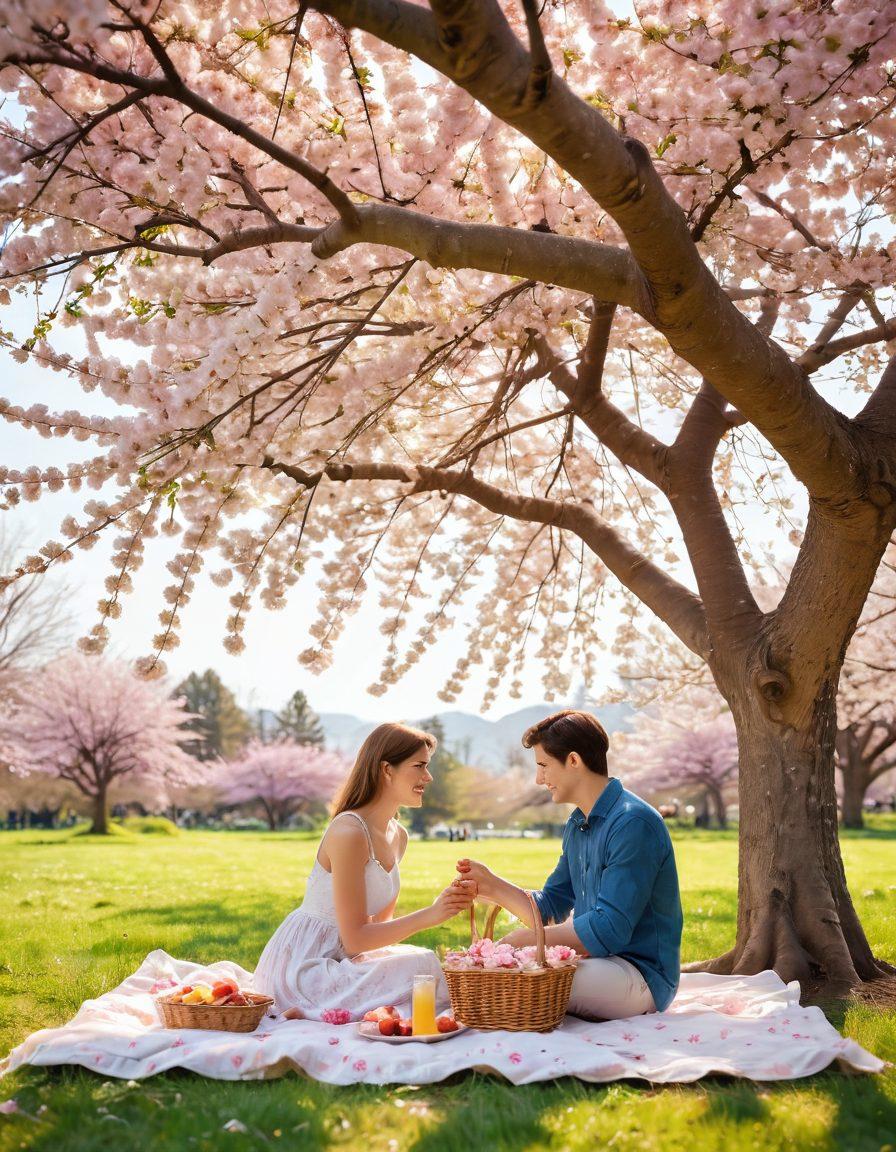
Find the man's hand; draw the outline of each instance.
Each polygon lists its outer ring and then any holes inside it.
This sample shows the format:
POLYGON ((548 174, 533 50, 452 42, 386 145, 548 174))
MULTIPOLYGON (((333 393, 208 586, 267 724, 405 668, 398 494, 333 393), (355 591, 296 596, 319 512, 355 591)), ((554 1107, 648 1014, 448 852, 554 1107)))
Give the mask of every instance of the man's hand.
POLYGON ((477 895, 481 899, 494 901, 494 886, 497 878, 484 864, 467 858, 462 858, 457 861, 457 870, 462 879, 475 881, 477 895))

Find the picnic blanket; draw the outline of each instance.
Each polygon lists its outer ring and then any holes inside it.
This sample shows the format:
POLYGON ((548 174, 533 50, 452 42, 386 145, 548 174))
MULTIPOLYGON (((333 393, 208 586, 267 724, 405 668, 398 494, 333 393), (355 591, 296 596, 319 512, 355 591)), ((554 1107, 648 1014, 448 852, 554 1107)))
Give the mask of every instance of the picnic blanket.
POLYGON ((468 1069, 497 1074, 517 1085, 572 1075, 590 1083, 637 1077, 656 1083, 690 1082, 715 1072, 764 1082, 805 1077, 832 1065, 846 1073, 882 1071, 886 1064, 852 1040, 841 1036, 818 1007, 801 1007, 799 982, 784 983, 772 970, 746 977, 683 973, 677 997, 667 1011, 609 1022, 589 1022, 570 1016, 552 1033, 466 1030, 435 1043, 392 1044, 362 1037, 355 1026, 265 1017, 254 1033, 242 1034, 192 1029, 172 1030, 161 1027, 153 997, 172 984, 234 977, 244 987, 252 987, 252 974, 230 961, 205 966, 173 958, 159 949, 149 954, 136 972, 115 989, 84 1003, 69 1024, 33 1033, 0 1062, 0 1075, 24 1065, 80 1065, 106 1076, 138 1080, 177 1067, 214 1079, 251 1080, 278 1077, 293 1071, 333 1084, 430 1084, 468 1069))

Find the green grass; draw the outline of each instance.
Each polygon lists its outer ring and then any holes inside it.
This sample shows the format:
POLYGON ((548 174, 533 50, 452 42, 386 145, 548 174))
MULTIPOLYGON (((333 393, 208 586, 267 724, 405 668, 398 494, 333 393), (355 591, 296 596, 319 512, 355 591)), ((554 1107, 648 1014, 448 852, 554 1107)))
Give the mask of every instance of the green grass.
MULTIPOLYGON (((571 1079, 515 1088, 496 1078, 472 1072, 423 1088, 332 1087, 294 1076, 271 1082, 215 1082, 177 1071, 132 1086, 75 1068, 24 1069, 0 1081, 0 1099, 13 1098, 40 1121, 0 1116, 0 1152, 155 1148, 211 1150, 364 1148, 366 1152, 465 1152, 469 1149, 658 1150, 808 1149, 829 1152, 896 1152, 896 1070, 862 1078, 824 1072, 805 1081, 759 1085, 717 1077, 688 1086, 653 1088, 636 1080, 596 1087, 571 1079), (248 1127, 248 1134, 224 1133, 222 1127, 234 1117, 248 1127)), ((316 834, 185 833, 177 837, 129 834, 107 838, 38 831, 0 834, 0 1048, 4 1053, 36 1028, 57 1025, 72 1016, 80 1003, 120 982, 154 947, 201 962, 230 958, 251 969, 271 931, 300 900, 317 842, 316 834)), ((686 915, 683 961, 719 952, 730 946, 735 926, 736 832, 674 833, 686 915)), ((399 914, 420 906, 451 878, 456 857, 474 854, 522 884, 539 885, 557 858, 558 841, 489 841, 466 845, 412 842, 404 867, 399 914)), ((851 888, 876 954, 896 964, 896 818, 879 817, 865 833, 846 833, 842 847, 851 888)), ((830 1013, 835 1026, 884 1059, 896 1062, 896 1014, 852 1007, 830 1013)), ((442 928, 413 937, 414 944, 466 943, 461 918, 442 928)))

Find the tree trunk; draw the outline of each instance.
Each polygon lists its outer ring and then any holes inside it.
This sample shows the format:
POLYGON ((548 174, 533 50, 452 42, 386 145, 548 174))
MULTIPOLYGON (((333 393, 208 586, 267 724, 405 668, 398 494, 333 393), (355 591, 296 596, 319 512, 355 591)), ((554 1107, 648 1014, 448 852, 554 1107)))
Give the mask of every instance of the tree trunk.
POLYGON ((109 833, 106 789, 102 788, 92 797, 93 803, 93 822, 89 832, 92 834, 105 835, 109 833))
POLYGON ((863 809, 863 804, 866 792, 869 785, 869 775, 862 764, 847 764, 841 764, 841 773, 843 788, 842 811, 842 822, 844 827, 856 829, 864 828, 863 809))
POLYGON ((724 797, 721 790, 713 787, 707 787, 707 794, 714 812, 718 827, 724 829, 728 828, 726 805, 724 797))
POLYGON ((826 680, 819 691, 805 728, 770 721, 759 697, 741 684, 730 700, 738 732, 740 818, 737 934, 734 949, 717 959, 687 966, 686 970, 702 970, 728 974, 751 974, 773 968, 784 981, 799 980, 804 998, 824 989, 827 995, 841 995, 862 981, 896 973, 896 969, 874 958, 848 893, 839 845, 834 773, 834 739, 836 728, 836 680, 826 680))

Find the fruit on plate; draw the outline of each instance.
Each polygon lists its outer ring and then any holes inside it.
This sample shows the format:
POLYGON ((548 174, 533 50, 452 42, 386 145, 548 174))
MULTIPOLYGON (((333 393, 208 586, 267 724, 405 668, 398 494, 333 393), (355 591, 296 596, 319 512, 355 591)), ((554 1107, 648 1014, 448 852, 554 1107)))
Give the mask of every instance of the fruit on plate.
POLYGON ((455 1019, 446 1015, 438 1016, 436 1022, 439 1033, 447 1033, 457 1031, 459 1026, 455 1019))
POLYGON ((389 1015, 380 1019, 378 1023, 378 1028, 381 1035, 390 1036, 397 1034, 399 1025, 398 1020, 389 1015))
POLYGON ((211 985, 200 983, 193 985, 184 985, 167 997, 168 1003, 197 1004, 216 1006, 247 1006, 267 999, 260 994, 240 991, 235 980, 221 980, 211 985))
POLYGON ((195 1004, 202 1003, 209 1004, 214 999, 211 986, 204 984, 196 984, 191 991, 182 997, 181 1002, 185 1004, 195 1004))
POLYGON ((395 1006, 391 1005, 376 1008, 364 1014, 363 1021, 378 1023, 382 1020, 387 1019, 393 1019, 397 1021, 399 1018, 399 1014, 395 1006))
POLYGON ((401 1036, 412 1036, 412 1020, 409 1018, 399 1018, 397 1034, 401 1036))

